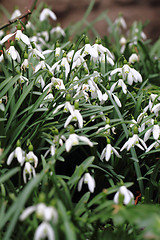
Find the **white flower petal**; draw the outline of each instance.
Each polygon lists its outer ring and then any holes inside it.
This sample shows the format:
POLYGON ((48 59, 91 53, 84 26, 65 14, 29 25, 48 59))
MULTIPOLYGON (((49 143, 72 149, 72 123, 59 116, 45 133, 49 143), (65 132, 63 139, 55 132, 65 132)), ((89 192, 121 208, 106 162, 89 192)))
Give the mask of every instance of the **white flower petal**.
POLYGON ((160 127, 158 125, 154 125, 153 128, 153 136, 155 140, 158 140, 160 133, 160 127))
POLYGON ((15 33, 11 33, 13 34, 9 34, 4 37, 0 42, 2 44, 12 37, 15 33))
POLYGON ((22 221, 28 217, 29 215, 35 211, 36 211, 36 206, 31 206, 27 208, 26 208, 20 216, 19 219, 22 221))

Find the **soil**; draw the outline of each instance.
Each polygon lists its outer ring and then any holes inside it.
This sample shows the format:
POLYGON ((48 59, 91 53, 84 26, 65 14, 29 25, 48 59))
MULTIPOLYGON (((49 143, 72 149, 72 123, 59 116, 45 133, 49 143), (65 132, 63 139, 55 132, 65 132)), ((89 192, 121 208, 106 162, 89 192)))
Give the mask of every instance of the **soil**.
MULTIPOLYGON (((119 13, 122 13, 127 23, 128 27, 135 21, 141 21, 144 25, 148 20, 149 22, 144 30, 148 38, 150 38, 154 41, 158 39, 160 34, 160 0, 95 0, 95 4, 93 9, 91 13, 88 18, 88 20, 92 20, 99 16, 102 12, 107 10, 108 15, 113 21, 117 17, 119 13)), ((64 28, 71 24, 75 23, 76 21, 81 20, 89 4, 90 0, 45 0, 45 1, 52 9, 56 13, 58 20, 64 28)), ((9 1, 4 0, 0 0, 0 4, 2 4, 11 14, 14 10, 14 6, 18 6, 18 7, 22 13, 25 13, 27 9, 31 8, 33 0, 7 0, 9 1)), ((101 36, 108 34, 108 28, 107 24, 104 20, 99 22, 95 24, 96 29, 101 36)), ((2 11, 0 11, 1 16, 0 20, 0 24, 3 25, 7 20, 2 11)), ((37 4, 44 1, 38 0, 37 4)))

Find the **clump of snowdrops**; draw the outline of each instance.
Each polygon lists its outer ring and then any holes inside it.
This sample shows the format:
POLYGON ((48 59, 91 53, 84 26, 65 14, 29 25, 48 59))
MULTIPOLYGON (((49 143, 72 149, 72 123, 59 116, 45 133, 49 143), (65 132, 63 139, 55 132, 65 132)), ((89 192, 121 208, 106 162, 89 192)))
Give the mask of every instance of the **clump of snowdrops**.
MULTIPOLYGON (((58 25, 55 13, 41 4, 34 10, 26 24, 22 21, 18 20, 8 28, 0 31, 0 39, 0 146, 0 239, 6 239, 68 239, 120 239, 148 239, 159 239, 160 232, 159 228, 160 214, 159 202, 160 198, 160 160, 159 156, 160 136, 160 120, 159 116, 160 108, 159 70, 160 44, 159 39, 154 45, 145 35, 142 24, 135 21, 129 30, 124 19, 121 15, 113 23, 104 12, 101 17, 108 23, 109 34, 101 39, 91 23, 84 25, 93 5, 91 1, 83 20, 65 29, 58 25), (94 39, 89 37, 88 29, 94 32, 94 39)), ((11 18, 18 17, 19 11, 15 11, 11 18)))

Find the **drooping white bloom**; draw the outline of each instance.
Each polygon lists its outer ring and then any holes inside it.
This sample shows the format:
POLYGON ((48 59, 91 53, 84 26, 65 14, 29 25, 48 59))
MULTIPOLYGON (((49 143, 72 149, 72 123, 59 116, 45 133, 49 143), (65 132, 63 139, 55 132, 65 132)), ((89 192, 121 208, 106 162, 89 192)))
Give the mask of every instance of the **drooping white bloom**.
POLYGON ((111 73, 111 76, 119 72, 122 76, 123 80, 127 80, 128 84, 131 85, 134 83, 132 82, 142 82, 142 78, 141 74, 134 69, 135 68, 130 68, 126 63, 122 68, 118 68, 114 69, 111 73))
POLYGON ((101 101, 103 100, 103 95, 97 84, 95 83, 94 78, 95 77, 92 77, 88 80, 89 90, 91 92, 91 96, 94 100, 94 98, 98 98, 100 102, 101 101))
POLYGON ((158 114, 160 110, 160 103, 159 103, 155 105, 154 105, 152 109, 151 108, 151 112, 155 112, 154 113, 158 118, 158 114))
POLYGON ((26 157, 30 163, 34 163, 34 168, 36 168, 38 163, 38 159, 37 156, 32 152, 34 151, 29 151, 26 155, 26 157))
POLYGON ((21 69, 22 69, 26 70, 24 69, 29 68, 29 63, 28 59, 24 59, 23 63, 21 65, 21 69))
POLYGON ((134 64, 134 63, 139 61, 139 58, 137 54, 135 53, 133 53, 129 58, 129 62, 130 64, 134 64))
POLYGON ((4 43, 13 36, 15 35, 15 39, 19 41, 20 40, 22 40, 26 45, 30 45, 30 41, 28 37, 24 34, 23 35, 22 31, 17 29, 17 31, 13 33, 6 35, 0 42, 0 44, 3 44, 4 43))
POLYGON ((51 69, 49 65, 43 60, 41 60, 35 67, 34 73, 35 73, 41 69, 44 70, 45 69, 49 69, 47 70, 51 71, 51 69))
POLYGON ((127 25, 124 18, 121 16, 120 16, 117 18, 116 19, 114 23, 116 26, 118 30, 120 26, 121 27, 123 27, 121 28, 126 29, 127 27, 127 25))
POLYGON ((44 92, 48 87, 50 91, 51 90, 53 85, 57 90, 65 90, 65 86, 64 85, 63 80, 58 78, 52 77, 51 79, 51 83, 47 84, 43 90, 44 92))
POLYGON ((125 50, 127 41, 125 37, 122 36, 120 39, 120 44, 121 46, 120 53, 123 54, 125 50))
POLYGON ((119 79, 118 81, 111 86, 110 91, 113 92, 116 86, 121 87, 122 87, 122 90, 125 95, 127 92, 127 87, 123 80, 124 79, 119 79))
POLYGON ((85 70, 86 69, 89 73, 89 71, 88 67, 84 58, 80 55, 77 59, 77 60, 73 62, 72 67, 72 69, 75 69, 76 67, 83 66, 85 70))
POLYGON ((160 135, 160 126, 158 124, 154 124, 154 120, 152 119, 151 118, 152 122, 151 125, 152 127, 145 132, 144 139, 145 142, 148 140, 151 134, 152 132, 153 134, 153 138, 156 140, 158 140, 160 135))
POLYGON ((160 147, 160 140, 157 140, 149 146, 146 150, 146 152, 148 152, 154 147, 156 149, 160 147))
POLYGON ((58 136, 60 135, 55 135, 53 141, 52 145, 50 147, 46 152, 44 156, 45 158, 47 156, 50 151, 51 156, 54 156, 56 151, 56 147, 60 145, 61 146, 65 143, 63 142, 67 140, 66 139, 64 135, 58 136))
POLYGON ((47 206, 43 203, 39 203, 39 204, 26 208, 20 216, 20 220, 23 221, 31 214, 34 212, 36 212, 37 217, 44 221, 49 221, 47 222, 52 221, 54 223, 56 223, 58 219, 58 214, 55 208, 51 206, 47 206))
POLYGON ((18 52, 15 48, 15 47, 11 45, 6 51, 8 55, 10 55, 13 60, 16 60, 16 58, 19 63, 21 59, 20 60, 20 56, 18 52))
POLYGON ((72 134, 70 134, 68 139, 66 140, 65 145, 66 151, 69 152, 71 150, 72 146, 78 145, 79 143, 79 141, 81 141, 85 143, 91 147, 93 147, 93 143, 85 136, 80 136, 74 133, 72 134))
POLYGON ((29 20, 26 25, 27 30, 28 29, 33 29, 31 30, 35 31, 35 27, 29 20))
POLYGON ((74 106, 70 104, 69 100, 68 102, 67 100, 65 104, 61 104, 57 106, 55 110, 54 109, 53 114, 56 114, 60 109, 64 107, 64 112, 68 112, 69 110, 70 113, 73 112, 74 106))
POLYGON ((20 148, 22 147, 17 146, 19 147, 15 147, 17 148, 11 153, 10 154, 7 160, 7 165, 10 165, 13 159, 16 158, 17 158, 17 159, 21 166, 24 164, 25 158, 25 152, 20 148))
POLYGON ((122 195, 122 198, 124 198, 123 200, 123 204, 128 205, 126 204, 132 203, 130 204, 134 204, 134 197, 133 193, 124 186, 121 186, 118 191, 115 195, 113 201, 117 204, 121 203, 120 200, 122 195))
POLYGON ((47 95, 44 99, 44 101, 43 99, 44 103, 40 104, 40 107, 46 106, 46 108, 48 104, 47 103, 52 101, 54 98, 53 94, 51 93, 47 94, 47 95), (46 100, 48 100, 47 102, 46 104, 46 100))
POLYGON ((84 57, 89 54, 90 56, 97 59, 98 58, 98 54, 97 50, 96 50, 88 43, 86 44, 85 45, 85 46, 80 49, 76 52, 74 56, 73 61, 76 61, 79 56, 82 55, 82 57, 84 57))
POLYGON ((66 128, 69 124, 71 121, 78 121, 78 125, 80 129, 81 128, 83 127, 83 119, 82 115, 81 115, 79 110, 77 109, 73 109, 73 112, 72 110, 71 114, 67 119, 64 125, 64 128, 66 128))
POLYGON ((54 240, 55 238, 54 232, 53 229, 49 223, 44 221, 44 222, 41 223, 36 230, 34 237, 34 240, 39 240, 48 238, 46 239, 50 240, 54 240))
POLYGON ((97 133, 102 133, 100 132, 107 134, 105 135, 110 135, 111 134, 111 129, 112 131, 112 133, 115 134, 116 134, 115 129, 115 127, 111 127, 110 124, 106 124, 105 126, 98 129, 97 133))
POLYGON ((44 21, 45 20, 49 17, 50 17, 54 20, 57 20, 57 18, 54 12, 52 11, 48 8, 44 8, 40 14, 40 21, 44 21))
POLYGON ((108 63, 113 66, 114 66, 114 62, 112 58, 111 58, 107 55, 104 54, 100 56, 99 59, 100 62, 104 62, 104 64, 106 60, 107 62, 108 63))
POLYGON ((32 55, 34 58, 38 58, 37 57, 44 60, 45 58, 43 54, 37 49, 36 48, 36 47, 32 48, 29 48, 29 59, 32 55))
POLYGON ((141 150, 147 149, 147 147, 144 141, 140 138, 139 137, 137 134, 134 134, 131 138, 130 136, 127 142, 126 142, 120 150, 120 151, 124 151, 122 150, 127 149, 128 152, 131 148, 132 147, 136 146, 134 145, 138 146, 141 150), (139 144, 141 143, 142 145, 139 144))
POLYGON ((63 36, 65 36, 66 35, 63 29, 59 26, 58 26, 54 28, 50 31, 51 34, 55 33, 60 34, 63 36))
POLYGON ((32 174, 34 178, 36 175, 36 173, 34 167, 28 162, 26 162, 23 170, 23 177, 24 183, 27 183, 27 180, 26 175, 30 176, 28 178, 29 181, 32 177, 32 174))
POLYGON ((12 14, 10 20, 12 20, 20 16, 21 14, 20 10, 18 9, 16 9, 12 14))
POLYGON ((63 66, 65 69, 65 73, 66 79, 70 71, 70 67, 67 57, 64 57, 57 62, 51 67, 51 72, 55 73, 54 72, 55 68, 58 72, 59 71, 61 66, 63 66))
POLYGON ((108 98, 108 94, 112 95, 110 96, 113 97, 116 103, 119 107, 122 107, 122 105, 119 99, 115 94, 111 92, 111 90, 106 91, 109 93, 107 94, 108 93, 104 93, 102 96, 101 104, 103 104, 108 98))
POLYGON ((46 42, 48 42, 49 38, 49 34, 48 31, 42 31, 38 33, 37 34, 38 38, 39 36, 39 42, 40 40, 43 45, 43 42, 45 46, 46 42))
POLYGON ((107 145, 103 150, 101 154, 100 159, 103 160, 105 158, 106 161, 109 161, 110 158, 113 153, 119 158, 121 158, 120 154, 118 152, 115 148, 110 145, 112 144, 107 144, 107 145))
POLYGON ((92 47, 99 53, 97 54, 104 55, 106 53, 107 56, 113 60, 114 59, 114 55, 111 53, 109 49, 105 47, 101 44, 99 44, 95 43, 92 47))
POLYGON ((95 181, 93 177, 88 173, 85 173, 78 183, 78 191, 81 191, 83 183, 88 185, 88 188, 91 193, 93 193, 95 188, 95 181))

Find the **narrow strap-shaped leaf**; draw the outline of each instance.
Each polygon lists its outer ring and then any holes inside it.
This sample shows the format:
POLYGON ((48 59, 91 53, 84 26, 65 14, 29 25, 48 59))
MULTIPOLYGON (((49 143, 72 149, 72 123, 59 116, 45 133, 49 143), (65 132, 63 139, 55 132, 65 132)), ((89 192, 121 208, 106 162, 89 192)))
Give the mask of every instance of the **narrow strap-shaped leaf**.
POLYGON ((20 97, 18 101, 15 105, 13 112, 11 114, 7 124, 6 131, 7 132, 17 112, 23 102, 31 90, 33 86, 34 82, 32 81, 25 89, 25 90, 20 97))

